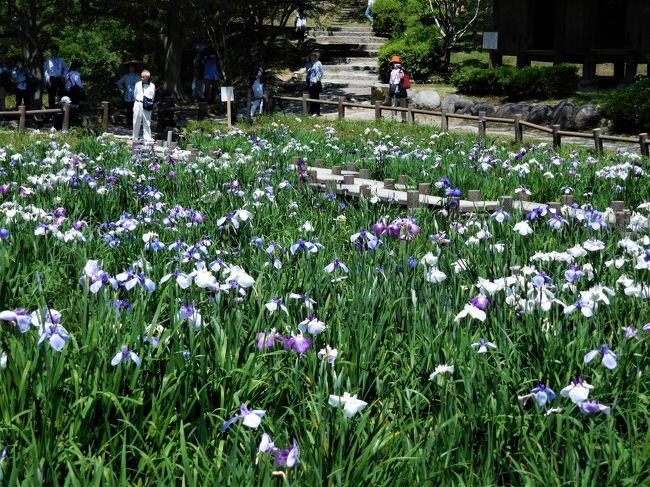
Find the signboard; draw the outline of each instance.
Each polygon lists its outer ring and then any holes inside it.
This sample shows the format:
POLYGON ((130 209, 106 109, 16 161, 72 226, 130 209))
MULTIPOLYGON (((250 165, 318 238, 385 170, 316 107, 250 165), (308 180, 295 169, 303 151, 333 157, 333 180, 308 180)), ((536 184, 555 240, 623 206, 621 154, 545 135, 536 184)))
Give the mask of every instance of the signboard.
POLYGON ((234 101, 235 97, 234 96, 234 87, 221 87, 221 101, 223 102, 227 102, 227 90, 230 90, 230 101, 234 101))
POLYGON ((488 50, 494 50, 498 49, 498 32, 483 32, 483 49, 488 50))

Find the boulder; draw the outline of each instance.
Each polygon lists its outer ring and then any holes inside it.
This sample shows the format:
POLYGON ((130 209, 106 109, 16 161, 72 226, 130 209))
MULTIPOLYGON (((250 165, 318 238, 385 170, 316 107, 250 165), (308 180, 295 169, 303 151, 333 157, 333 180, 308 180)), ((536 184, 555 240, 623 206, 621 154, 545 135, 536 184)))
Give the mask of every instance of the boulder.
POLYGON ((576 106, 567 100, 564 100, 553 108, 552 117, 551 121, 553 125, 560 125, 560 129, 565 130, 571 130, 574 128, 573 123, 574 118, 577 110, 576 106))
POLYGON ((528 122, 533 123, 539 125, 549 125, 552 119, 553 108, 549 105, 542 104, 540 105, 535 105, 531 107, 527 119, 528 122))
POLYGON ((485 111, 487 116, 492 116, 496 113, 496 109, 490 104, 486 102, 478 102, 471 107, 470 115, 478 116, 479 112, 485 111))
POLYGON ((384 105, 390 105, 389 86, 382 84, 376 84, 371 87, 371 103, 374 105, 376 101, 380 101, 384 105))
POLYGON ((523 119, 527 119, 530 110, 530 106, 526 104, 514 103, 505 103, 499 107, 496 111, 496 116, 500 118, 507 118, 514 119, 514 115, 521 114, 523 119))
POLYGON ((599 127, 602 117, 600 109, 593 105, 585 105, 579 108, 578 108, 573 119, 573 129, 580 131, 589 130, 599 127))
POLYGON ((462 113, 465 111, 470 109, 474 104, 469 98, 463 97, 455 94, 451 94, 444 98, 442 102, 441 107, 448 112, 453 113, 462 113))
POLYGON ((428 90, 416 91, 410 90, 411 95, 410 99, 412 104, 417 108, 428 110, 434 110, 440 107, 441 103, 440 95, 434 90, 428 90))

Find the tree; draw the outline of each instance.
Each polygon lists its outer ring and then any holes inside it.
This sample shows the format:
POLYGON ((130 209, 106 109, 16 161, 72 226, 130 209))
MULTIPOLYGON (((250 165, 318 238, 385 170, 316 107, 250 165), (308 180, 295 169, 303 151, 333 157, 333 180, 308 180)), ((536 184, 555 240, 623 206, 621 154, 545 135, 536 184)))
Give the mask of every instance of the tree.
POLYGON ((452 51, 457 45, 461 39, 485 9, 485 5, 481 6, 481 0, 428 0, 430 14, 439 30, 443 39, 444 54, 443 65, 444 70, 448 72, 451 62, 451 55, 452 51))

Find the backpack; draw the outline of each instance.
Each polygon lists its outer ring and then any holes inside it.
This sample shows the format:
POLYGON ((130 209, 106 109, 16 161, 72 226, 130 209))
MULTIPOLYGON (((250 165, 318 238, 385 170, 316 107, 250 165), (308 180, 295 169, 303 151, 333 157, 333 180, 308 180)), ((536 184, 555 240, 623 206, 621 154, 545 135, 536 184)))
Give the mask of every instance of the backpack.
POLYGON ((410 89, 411 85, 411 81, 410 76, 408 72, 404 71, 404 75, 401 81, 401 88, 406 89, 410 89))

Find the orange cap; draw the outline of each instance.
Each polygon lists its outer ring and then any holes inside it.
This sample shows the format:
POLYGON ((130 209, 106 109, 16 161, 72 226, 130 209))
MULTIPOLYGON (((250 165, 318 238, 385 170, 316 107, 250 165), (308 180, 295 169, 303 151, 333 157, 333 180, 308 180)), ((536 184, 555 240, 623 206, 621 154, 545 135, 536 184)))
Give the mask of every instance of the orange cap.
POLYGON ((401 61, 399 57, 395 55, 390 59, 389 63, 401 63, 401 61))

